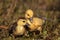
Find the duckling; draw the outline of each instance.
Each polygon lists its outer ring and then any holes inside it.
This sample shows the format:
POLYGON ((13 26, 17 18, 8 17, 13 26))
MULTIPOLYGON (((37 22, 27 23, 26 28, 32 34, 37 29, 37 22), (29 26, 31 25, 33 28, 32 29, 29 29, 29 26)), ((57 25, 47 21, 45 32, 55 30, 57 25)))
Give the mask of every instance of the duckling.
POLYGON ((26 25, 26 20, 24 19, 20 19, 16 22, 15 22, 9 31, 10 34, 12 34, 17 37, 18 36, 24 35, 26 31, 27 30, 23 27, 26 25))
POLYGON ((29 31, 39 30, 39 27, 41 32, 42 27, 41 29, 42 24, 43 26, 44 20, 37 18, 33 18, 32 20, 32 24, 28 19, 29 28, 32 30, 29 31))
POLYGON ((24 25, 26 24, 26 20, 20 19, 19 19, 17 23, 16 32, 15 30, 14 34, 19 35, 23 35, 25 31, 24 25))
POLYGON ((37 30, 41 31, 42 30, 42 26, 45 21, 42 19, 37 17, 33 17, 33 11, 30 9, 26 11, 25 17, 27 21, 28 26, 30 29, 30 31, 34 31, 37 30))

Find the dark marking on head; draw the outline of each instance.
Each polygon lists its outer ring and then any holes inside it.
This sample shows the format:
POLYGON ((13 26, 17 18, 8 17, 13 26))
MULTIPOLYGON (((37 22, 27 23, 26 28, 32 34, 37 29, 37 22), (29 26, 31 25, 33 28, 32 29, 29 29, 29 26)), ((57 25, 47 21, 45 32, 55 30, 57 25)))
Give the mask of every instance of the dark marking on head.
POLYGON ((19 17, 18 20, 21 19, 25 19, 25 17, 19 17))

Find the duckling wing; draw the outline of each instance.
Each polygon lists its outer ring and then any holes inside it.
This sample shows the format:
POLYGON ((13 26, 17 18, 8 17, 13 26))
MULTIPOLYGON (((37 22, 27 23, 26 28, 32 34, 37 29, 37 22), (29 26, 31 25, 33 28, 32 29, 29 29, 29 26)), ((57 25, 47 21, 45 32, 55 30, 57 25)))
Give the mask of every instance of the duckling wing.
POLYGON ((44 22, 44 20, 40 18, 35 17, 35 19, 34 17, 32 23, 36 25, 42 25, 44 22))
POLYGON ((15 23, 13 23, 10 27, 8 31, 9 31, 9 35, 13 33, 13 29, 14 31, 17 25, 16 21, 15 23))

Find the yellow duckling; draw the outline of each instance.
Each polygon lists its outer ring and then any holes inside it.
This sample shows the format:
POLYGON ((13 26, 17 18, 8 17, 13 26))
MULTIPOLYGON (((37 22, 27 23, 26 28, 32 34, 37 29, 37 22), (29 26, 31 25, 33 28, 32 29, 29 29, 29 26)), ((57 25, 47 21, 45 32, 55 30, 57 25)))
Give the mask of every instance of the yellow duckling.
POLYGON ((17 23, 17 26, 15 31, 14 32, 15 35, 23 35, 24 34, 26 30, 25 31, 24 25, 26 24, 26 20, 22 19, 19 19, 17 23))
POLYGON ((33 18, 32 20, 32 24, 31 21, 30 23, 28 19, 28 23, 30 26, 28 27, 32 30, 30 31, 39 30, 40 30, 40 32, 42 28, 41 28, 42 24, 43 26, 44 20, 37 18, 33 18), (40 29, 39 29, 39 28, 40 28, 40 29))
POLYGON ((27 23, 30 25, 28 26, 30 29, 30 31, 38 30, 41 31, 42 30, 41 26, 43 25, 44 21, 43 19, 37 17, 33 17, 33 11, 30 9, 26 11, 25 17, 27 21, 27 23))
POLYGON ((26 31, 24 27, 26 24, 26 20, 24 19, 20 19, 17 21, 18 22, 14 24, 11 28, 10 32, 8 33, 11 33, 15 36, 17 36, 25 34, 26 31), (15 25, 15 26, 14 27, 14 25, 15 25))

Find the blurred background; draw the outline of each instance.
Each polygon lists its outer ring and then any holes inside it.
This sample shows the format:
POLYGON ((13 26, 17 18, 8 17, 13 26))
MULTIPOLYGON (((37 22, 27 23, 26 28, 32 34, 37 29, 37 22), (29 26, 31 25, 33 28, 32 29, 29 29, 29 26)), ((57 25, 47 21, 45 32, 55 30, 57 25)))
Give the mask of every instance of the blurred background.
POLYGON ((18 21, 16 20, 20 17, 24 17, 25 11, 29 9, 32 9, 34 12, 34 16, 37 16, 38 18, 38 15, 47 19, 44 25, 43 26, 43 30, 41 31, 43 31, 41 35, 43 37, 38 36, 38 35, 26 38, 27 37, 22 37, 15 39, 13 38, 15 37, 8 36, 8 30, 2 29, 0 27, 0 40, 60 40, 60 0, 0 0, 0 26, 3 25, 8 26, 8 27, 16 21, 18 21))

